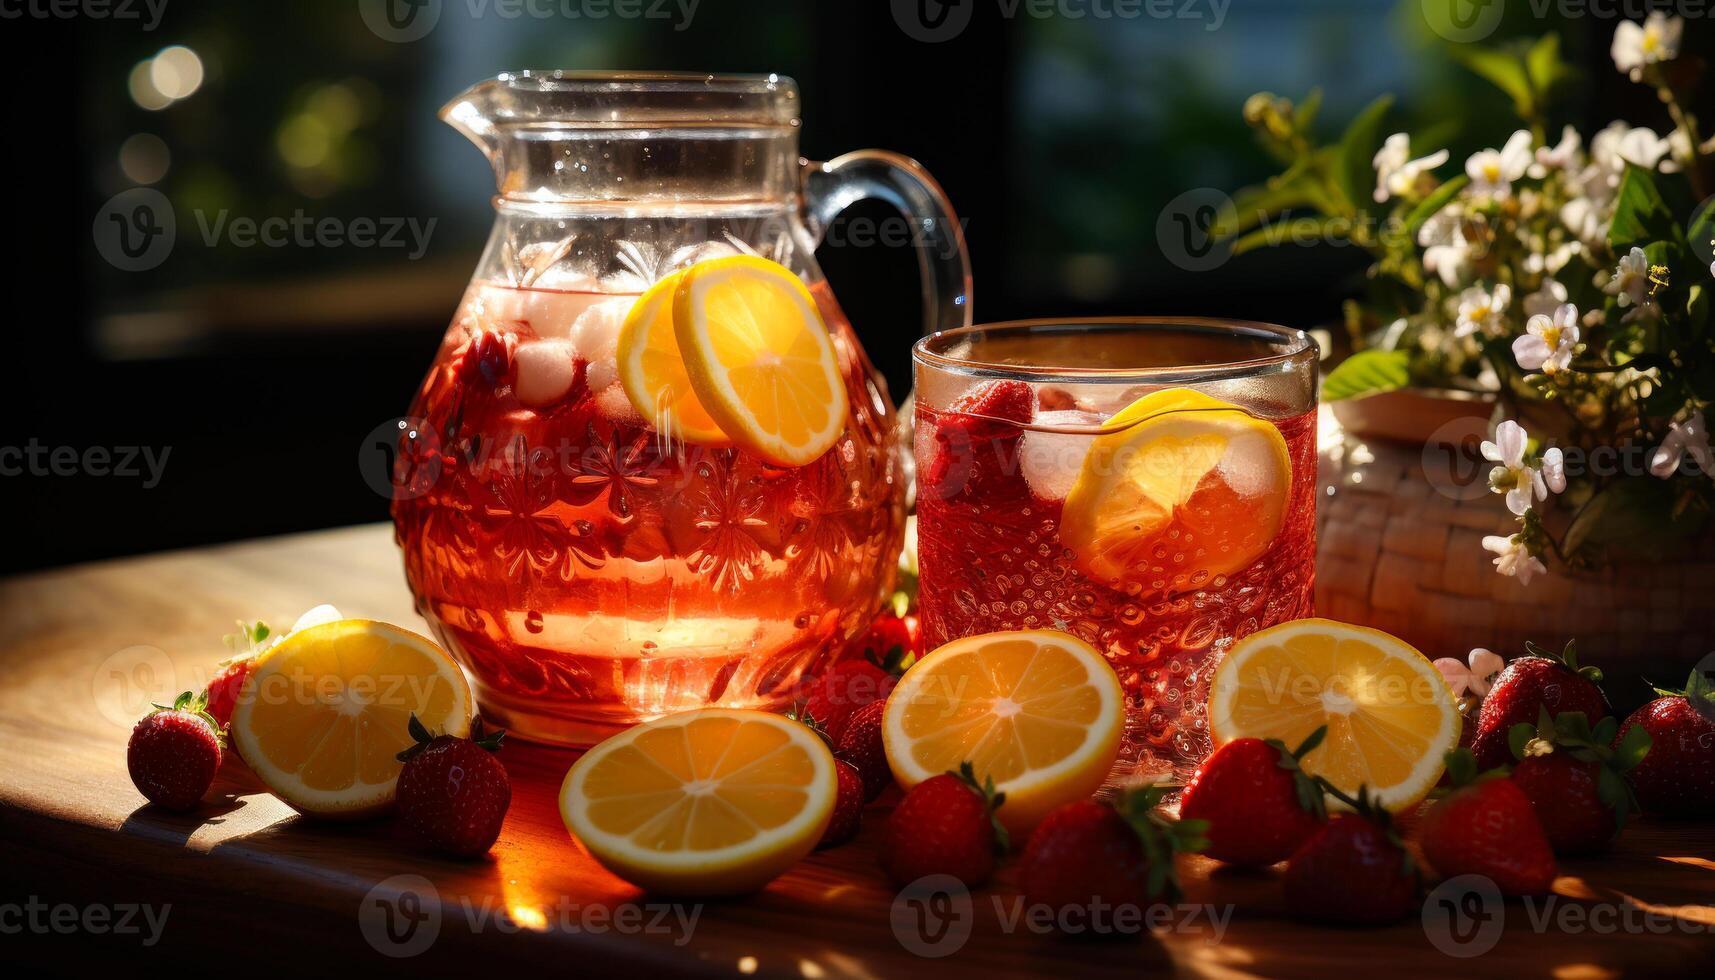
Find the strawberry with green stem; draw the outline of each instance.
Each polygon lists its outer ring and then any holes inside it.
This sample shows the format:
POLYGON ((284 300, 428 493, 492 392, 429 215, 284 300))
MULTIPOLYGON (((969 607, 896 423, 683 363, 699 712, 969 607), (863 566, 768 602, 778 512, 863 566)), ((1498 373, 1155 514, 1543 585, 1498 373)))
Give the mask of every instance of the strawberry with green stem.
POLYGON ((1530 801, 1546 836, 1557 854, 1586 853, 1606 848, 1624 827, 1629 815, 1639 807, 1625 776, 1649 755, 1653 738, 1643 726, 1631 728, 1623 739, 1617 739, 1618 721, 1612 717, 1603 718, 1593 727, 1582 712, 1567 712, 1551 717, 1545 706, 1535 724, 1519 723, 1509 730, 1510 748, 1517 761, 1510 778, 1530 801))
POLYGON ((1575 643, 1570 640, 1559 655, 1527 641, 1527 656, 1512 660, 1495 679, 1478 713, 1476 733, 1471 746, 1480 767, 1485 770, 1509 764, 1513 760, 1509 751, 1509 732, 1515 724, 1534 722, 1545 707, 1552 716, 1565 712, 1581 712, 1594 721, 1612 713, 1600 684, 1603 678, 1600 669, 1579 664, 1575 643))
POLYGON ((1468 749, 1460 748, 1446 754, 1446 768, 1453 790, 1430 807, 1423 816, 1417 834, 1425 859, 1444 877, 1476 873, 1490 878, 1504 895, 1529 895, 1547 893, 1557 873, 1554 853, 1531 804, 1503 767, 1480 773, 1474 756, 1468 749))
POLYGON ((992 778, 980 783, 976 780, 972 763, 965 761, 957 773, 950 771, 930 778, 911 787, 889 817, 880 853, 880 864, 895 886, 904 886, 926 875, 946 874, 973 888, 987 883, 998 859, 1008 852, 1011 840, 995 813, 1005 803, 1005 794, 996 791, 992 778))
MULTIPOLYGON (((1088 910, 1091 916, 1100 908, 1144 910, 1176 900, 1181 892, 1174 866, 1174 854, 1199 852, 1207 845, 1205 820, 1172 820, 1158 808, 1163 797, 1177 786, 1155 784, 1124 792, 1112 803, 1084 800, 1065 804, 1050 812, 1033 831, 1020 858, 1017 873, 1028 902, 1055 910, 1054 922, 1073 922, 1062 914, 1067 909, 1088 910)), ((1123 931, 1128 922, 1142 928, 1144 917, 1134 912, 1114 917, 1114 926, 1123 931)))
POLYGON ((187 691, 180 694, 171 706, 159 704, 134 727, 127 749, 128 770, 134 785, 150 802, 164 809, 181 812, 190 810, 198 805, 211 785, 223 758, 222 726, 207 712, 207 694, 187 691))
POLYGON ((1715 816, 1715 679, 1693 669, 1682 691, 1654 688, 1660 697, 1641 707, 1625 720, 1616 734, 1615 749, 1636 729, 1647 731, 1653 742, 1648 754, 1626 774, 1644 811, 1674 817, 1715 816))
POLYGON ((1382 924, 1399 920, 1416 908, 1419 873, 1392 824, 1390 814, 1372 799, 1366 786, 1361 786, 1355 799, 1323 780, 1317 780, 1323 788, 1352 809, 1332 816, 1289 858, 1283 880, 1285 898, 1294 915, 1312 920, 1358 924, 1382 924))
POLYGON ((1206 820, 1208 844, 1205 854, 1223 862, 1243 866, 1262 866, 1276 863, 1289 857, 1327 818, 1323 791, 1316 781, 1301 769, 1301 760, 1320 745, 1328 731, 1322 725, 1293 750, 1277 739, 1238 738, 1224 744, 1206 759, 1185 790, 1180 809, 1182 818, 1206 820))

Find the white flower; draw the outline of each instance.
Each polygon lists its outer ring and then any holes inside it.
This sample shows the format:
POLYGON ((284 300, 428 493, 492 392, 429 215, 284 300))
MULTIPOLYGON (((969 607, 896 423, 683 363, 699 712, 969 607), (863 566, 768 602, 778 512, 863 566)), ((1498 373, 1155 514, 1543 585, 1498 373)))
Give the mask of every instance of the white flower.
POLYGON ((1605 243, 1611 219, 1604 203, 1591 196, 1579 196, 1568 201, 1561 207, 1560 216, 1563 225, 1585 246, 1594 249, 1605 243))
POLYGON ((1552 316, 1541 314, 1534 315, 1526 323, 1526 334, 1514 339, 1512 347, 1516 359, 1521 368, 1528 371, 1540 370, 1548 374, 1553 374, 1569 366, 1579 340, 1578 310, 1570 303, 1559 306, 1552 316))
POLYGON ((1630 127, 1625 122, 1616 120, 1593 137, 1591 145, 1591 156, 1596 165, 1609 175, 1611 187, 1618 187, 1618 178, 1627 163, 1652 171, 1672 149, 1671 142, 1647 127, 1630 127))
POLYGON ((1523 310, 1527 317, 1551 314, 1567 301, 1568 294, 1565 286, 1553 278, 1545 278, 1538 290, 1525 296, 1523 300, 1523 310))
POLYGON ((1642 306, 1649 302, 1649 262, 1643 249, 1634 246, 1627 255, 1620 259, 1615 274, 1603 287, 1604 292, 1617 297, 1617 304, 1622 307, 1633 305, 1642 306))
POLYGON ((1470 179, 1470 191, 1474 194, 1502 198, 1510 195, 1512 182, 1524 176, 1532 161, 1531 136, 1527 130, 1519 130, 1511 136, 1501 150, 1486 149, 1472 155, 1466 162, 1465 169, 1470 179))
POLYGON ((1582 141, 1580 135, 1573 126, 1568 125, 1564 127, 1560 142, 1552 148, 1547 146, 1539 147, 1535 150, 1535 161, 1527 172, 1529 176, 1540 179, 1557 170, 1571 171, 1578 168, 1582 162, 1582 141))
POLYGON ((1377 174, 1377 183, 1373 199, 1378 203, 1387 201, 1390 196, 1406 196, 1413 193, 1422 175, 1445 163, 1450 156, 1446 149, 1415 159, 1410 159, 1409 136, 1404 133, 1395 133, 1388 137, 1373 159, 1373 164, 1377 174))
POLYGON ((1461 697, 1468 693, 1481 697, 1487 694, 1496 675, 1506 667, 1504 658, 1484 648, 1473 648, 1468 655, 1468 664, 1457 659, 1449 657, 1436 659, 1433 664, 1443 675, 1456 698, 1461 697))
POLYGON ((1617 69, 1628 74, 1632 81, 1641 81, 1646 66, 1672 60, 1678 56, 1684 24, 1683 18, 1677 16, 1671 17, 1657 11, 1649 14, 1642 25, 1628 21, 1620 23, 1615 30, 1610 52, 1617 69))
POLYGON ((1422 260, 1426 271, 1436 273, 1448 288, 1455 288, 1467 279, 1471 265, 1471 247, 1463 233, 1463 217, 1457 206, 1448 206, 1427 219, 1418 231, 1418 245, 1424 249, 1422 260))
POLYGON ((1493 564, 1500 574, 1517 578, 1522 586, 1527 586, 1535 575, 1546 572, 1546 566, 1532 554, 1520 535, 1507 537, 1493 535, 1484 537, 1482 541, 1483 548, 1496 554, 1493 564))
POLYGON ((1651 474, 1662 479, 1668 479, 1679 469, 1685 455, 1689 454, 1700 470, 1706 475, 1715 476, 1715 456, 1711 450, 1708 431, 1701 411, 1693 411, 1683 421, 1671 423, 1669 433, 1652 455, 1649 467, 1651 474))
POLYGON ((1565 462, 1564 455, 1561 449, 1557 447, 1551 447, 1542 454, 1542 467, 1541 471, 1546 485, 1549 491, 1556 494, 1564 492, 1567 484, 1565 470, 1565 462))
POLYGON ((1479 286, 1473 286, 1460 293, 1455 335, 1462 338, 1478 331, 1495 337, 1506 331, 1505 311, 1511 301, 1511 287, 1504 283, 1495 286, 1492 292, 1485 291, 1479 286))
POLYGON ((1496 492, 1504 493, 1508 508, 1513 514, 1521 516, 1530 510, 1534 499, 1547 499, 1547 489, 1541 475, 1524 460, 1528 433, 1517 422, 1509 419, 1501 421, 1496 430, 1496 441, 1483 441, 1481 451, 1485 459, 1497 464, 1490 473, 1490 486, 1496 492))

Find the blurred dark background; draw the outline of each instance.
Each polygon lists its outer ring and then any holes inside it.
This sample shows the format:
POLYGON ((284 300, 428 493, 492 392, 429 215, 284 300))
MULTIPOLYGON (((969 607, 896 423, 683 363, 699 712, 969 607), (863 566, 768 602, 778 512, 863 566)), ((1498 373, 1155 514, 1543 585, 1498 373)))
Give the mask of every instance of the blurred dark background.
MULTIPOLYGON (((57 15, 21 2, 0 26, 9 109, 11 325, 0 447, 147 447, 168 454, 159 481, 93 474, 0 476, 9 527, 0 572, 274 533, 384 519, 387 504, 360 480, 356 457, 365 433, 406 409, 487 232, 492 175, 476 150, 434 117, 436 108, 471 82, 518 67, 776 72, 797 78, 804 97, 802 152, 815 159, 872 146, 914 155, 942 182, 968 226, 977 320, 1089 313, 1227 315, 1310 327, 1332 321, 1366 263, 1350 249, 1291 247, 1239 257, 1210 272, 1188 273, 1165 259, 1155 231, 1165 204, 1191 187, 1235 189, 1275 172, 1239 116, 1246 95, 1266 89, 1295 99, 1322 85, 1329 138, 1369 99, 1389 90, 1401 97, 1388 131, 1442 124, 1456 172, 1468 151, 1500 144, 1517 125, 1505 98, 1457 65, 1423 19, 1420 0, 1181 0, 1162 6, 1191 16, 1092 16, 1112 4, 1062 0, 1053 17, 1001 0, 703 0, 699 1, 442 0, 436 27, 420 40, 397 42, 366 26, 371 0, 297 0, 281 3, 125 0, 127 16, 57 15), (197 221, 233 218, 433 219, 426 247, 238 247, 228 235, 209 245, 197 221), (125 272, 103 258, 92 231, 114 194, 150 186, 170 199, 179 226, 171 255, 147 271, 125 272), (929 44, 901 26, 911 9, 970 18, 954 39, 929 44)), ((916 265, 909 246, 864 245, 836 232, 819 257, 870 353, 902 396, 918 323, 916 265)), ((1616 116, 1666 131, 1664 108, 1614 71, 1607 52, 1615 21, 1591 16, 1535 19, 1531 5, 1511 4, 1493 40, 1557 31, 1584 80, 1569 87, 1558 117, 1590 134, 1616 116)), ((1708 56, 1712 31, 1693 19, 1685 46, 1708 56)), ((843 220, 886 218, 884 205, 859 204, 843 220)))

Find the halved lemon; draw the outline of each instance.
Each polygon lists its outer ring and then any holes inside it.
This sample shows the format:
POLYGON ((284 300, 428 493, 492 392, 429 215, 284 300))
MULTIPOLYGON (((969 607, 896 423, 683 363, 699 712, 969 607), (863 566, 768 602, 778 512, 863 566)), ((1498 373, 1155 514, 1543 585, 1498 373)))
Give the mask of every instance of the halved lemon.
POLYGON ((1321 725, 1329 728, 1324 744, 1302 761, 1305 772, 1321 776, 1350 795, 1366 784, 1381 805, 1396 811, 1423 798, 1441 777, 1444 755, 1458 744, 1462 725, 1453 694, 1437 668, 1415 648, 1382 631, 1312 617, 1275 626, 1238 640, 1215 671, 1208 706, 1211 733, 1217 745, 1241 737, 1276 738, 1295 746, 1321 725))
POLYGON ((979 782, 990 777, 1007 798, 996 814, 1018 841, 1056 806, 1087 797, 1100 787, 1118 755, 1125 722, 1124 696, 1120 681, 1109 663, 1090 645, 1070 635, 1049 631, 1012 631, 971 636, 945 644, 908 669, 888 699, 883 718, 884 749, 896 780, 905 788, 971 761, 979 782))
POLYGON ((303 813, 326 817, 357 818, 377 813, 392 804, 401 766, 395 755, 414 743, 407 726, 413 713, 431 732, 466 736, 470 728, 472 699, 466 678, 456 663, 434 643, 411 632, 381 622, 351 619, 324 623, 291 633, 257 659, 241 688, 229 731, 245 762, 276 796, 303 813))
POLYGON ((684 441, 699 445, 723 445, 731 442, 697 397, 687 373, 674 328, 674 296, 684 273, 678 272, 659 280, 636 300, 621 327, 617 344, 618 376, 632 407, 654 427, 684 441))
POLYGON ((795 466, 812 462, 835 444, 845 427, 849 404, 831 337, 811 294, 800 279, 784 266, 756 256, 738 255, 700 262, 683 271, 675 292, 673 321, 678 345, 693 391, 723 432, 735 442, 777 464, 795 466))
POLYGON ((1282 526, 1293 471, 1285 440, 1276 427, 1236 406, 1191 389, 1171 388, 1144 395, 1109 420, 1108 427, 1124 427, 1094 439, 1064 505, 1060 534, 1081 569, 1102 583, 1136 593, 1175 592, 1201 588, 1213 580, 1244 569, 1261 557, 1282 526))
POLYGON ((764 711, 708 708, 679 713, 616 734, 586 752, 566 773, 558 802, 566 827, 603 866, 625 880, 652 892, 705 896, 741 894, 759 889, 812 851, 831 817, 837 791, 833 754, 818 735, 795 721, 764 711))

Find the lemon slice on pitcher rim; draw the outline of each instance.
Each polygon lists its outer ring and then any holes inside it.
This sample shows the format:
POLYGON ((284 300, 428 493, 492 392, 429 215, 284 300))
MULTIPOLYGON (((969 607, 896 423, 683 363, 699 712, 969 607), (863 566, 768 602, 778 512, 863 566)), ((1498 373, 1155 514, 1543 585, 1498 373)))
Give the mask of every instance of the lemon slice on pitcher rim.
POLYGON ((590 749, 572 765, 562 784, 559 805, 564 824, 596 860, 618 876, 649 891, 691 896, 735 895, 758 890, 809 853, 818 842, 832 814, 838 783, 833 756, 821 738, 802 724, 773 713, 754 710, 708 708, 678 713, 620 732, 590 749))
POLYGON ((1417 650, 1385 632, 1313 617, 1281 624, 1248 636, 1234 644, 1216 669, 1207 706, 1211 732, 1217 745, 1240 737, 1275 738, 1295 746, 1321 725, 1329 728, 1325 742, 1302 761, 1302 768, 1352 795, 1364 784, 1382 806, 1396 811, 1423 798, 1440 778, 1445 753, 1457 746, 1462 726, 1453 695, 1437 668, 1417 650))
POLYGON ((243 683, 230 723, 230 735, 242 758, 275 795, 301 812, 325 817, 358 818, 381 811, 392 804, 401 765, 395 755, 414 743, 407 726, 413 713, 431 732, 464 736, 470 731, 472 696, 463 671, 441 648, 421 636, 382 622, 350 619, 324 623, 291 633, 257 659, 243 683))
POLYGON ((1247 568, 1262 556, 1283 526, 1293 467, 1284 438, 1272 423, 1252 416, 1239 407, 1191 389, 1171 387, 1144 395, 1111 418, 1103 427, 1116 430, 1094 438, 1063 506, 1060 536, 1082 571, 1104 584, 1134 593, 1186 592, 1247 568))
POLYGON ((889 697, 883 716, 883 745, 896 780, 905 788, 971 761, 978 781, 991 777, 1006 797, 996 816, 1020 839, 1057 805, 1086 798, 1100 787, 1117 757, 1125 723, 1124 692, 1112 666, 1092 646, 1068 634, 1050 631, 1006 631, 967 637, 944 644, 908 669, 889 697))
POLYGON ((618 374, 623 389, 634 409, 659 431, 695 445, 725 445, 731 442, 697 397, 682 358, 674 326, 674 297, 684 272, 678 272, 665 277, 646 290, 632 306, 620 330, 617 345, 618 374))
POLYGON ((756 256, 739 255, 703 261, 683 271, 675 292, 673 322, 679 348, 694 394, 728 438, 774 463, 794 467, 812 462, 834 445, 844 431, 849 406, 832 339, 811 294, 800 279, 783 265, 756 256))

